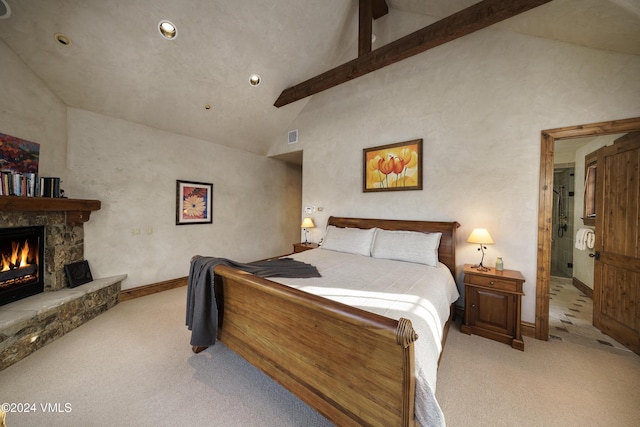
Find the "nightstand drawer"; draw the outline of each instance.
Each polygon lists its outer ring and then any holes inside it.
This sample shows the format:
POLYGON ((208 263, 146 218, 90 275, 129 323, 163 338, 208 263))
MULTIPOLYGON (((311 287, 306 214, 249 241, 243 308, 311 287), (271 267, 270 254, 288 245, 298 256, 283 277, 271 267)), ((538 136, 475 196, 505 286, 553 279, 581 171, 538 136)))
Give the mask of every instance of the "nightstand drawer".
POLYGON ((315 243, 311 243, 309 242, 307 243, 297 243, 293 244, 293 253, 299 253, 308 250, 315 249, 319 247, 319 244, 315 243))
POLYGON ((513 292, 518 292, 517 283, 511 280, 507 280, 499 279, 491 277, 486 277, 470 274, 465 277, 467 283, 474 285, 501 290, 513 292))

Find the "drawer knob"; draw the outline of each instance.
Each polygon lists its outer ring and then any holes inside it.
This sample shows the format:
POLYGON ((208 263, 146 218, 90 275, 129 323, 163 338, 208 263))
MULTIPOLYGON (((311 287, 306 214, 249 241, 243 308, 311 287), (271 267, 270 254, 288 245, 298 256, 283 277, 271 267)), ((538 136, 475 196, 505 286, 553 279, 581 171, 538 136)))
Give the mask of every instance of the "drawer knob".
POLYGON ((471 307, 474 308, 477 306, 474 304, 472 304, 471 307))
POLYGON ((490 284, 493 285, 495 284, 495 281, 491 281, 490 284))

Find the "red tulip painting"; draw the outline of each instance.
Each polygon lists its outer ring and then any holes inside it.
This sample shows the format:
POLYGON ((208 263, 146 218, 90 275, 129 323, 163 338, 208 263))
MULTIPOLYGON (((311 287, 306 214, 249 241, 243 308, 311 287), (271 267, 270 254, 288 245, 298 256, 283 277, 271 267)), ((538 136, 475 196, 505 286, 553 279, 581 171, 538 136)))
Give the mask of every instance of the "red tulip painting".
POLYGON ((212 196, 213 184, 205 183, 181 181, 177 181, 176 192, 176 225, 204 223, 212 223, 212 196))
POLYGON ((369 148, 363 150, 364 158, 364 169, 363 192, 409 190, 422 190, 422 138, 388 145, 369 148))

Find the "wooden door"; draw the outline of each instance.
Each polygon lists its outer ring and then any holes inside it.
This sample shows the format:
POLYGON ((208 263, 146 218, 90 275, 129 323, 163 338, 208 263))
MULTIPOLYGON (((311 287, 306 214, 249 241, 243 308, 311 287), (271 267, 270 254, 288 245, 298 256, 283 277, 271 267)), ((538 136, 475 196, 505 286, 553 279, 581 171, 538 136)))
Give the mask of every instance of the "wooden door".
POLYGON ((495 332, 500 334, 513 336, 513 309, 514 305, 511 302, 512 295, 479 288, 472 288, 470 293, 472 305, 470 306, 476 310, 472 313, 473 319, 473 326, 495 332))
POLYGON ((597 164, 596 203, 596 221, 594 289, 594 310, 593 325, 626 346, 636 353, 640 354, 640 211, 640 132, 634 132, 617 139, 613 145, 599 149, 597 164))

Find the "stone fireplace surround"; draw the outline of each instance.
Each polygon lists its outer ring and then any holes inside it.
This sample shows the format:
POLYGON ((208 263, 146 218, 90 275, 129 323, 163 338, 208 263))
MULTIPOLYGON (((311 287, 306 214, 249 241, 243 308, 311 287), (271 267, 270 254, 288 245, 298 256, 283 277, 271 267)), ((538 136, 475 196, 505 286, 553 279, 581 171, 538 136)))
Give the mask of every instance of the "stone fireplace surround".
POLYGON ((100 202, 95 200, 28 198, 9 196, 0 196, 0 227, 45 226, 44 271, 44 292, 0 307, 0 371, 114 306, 118 303, 121 284, 127 275, 117 276, 96 280, 74 288, 68 288, 63 265, 84 259, 84 232, 83 223, 89 219, 91 211, 100 209, 100 202))

